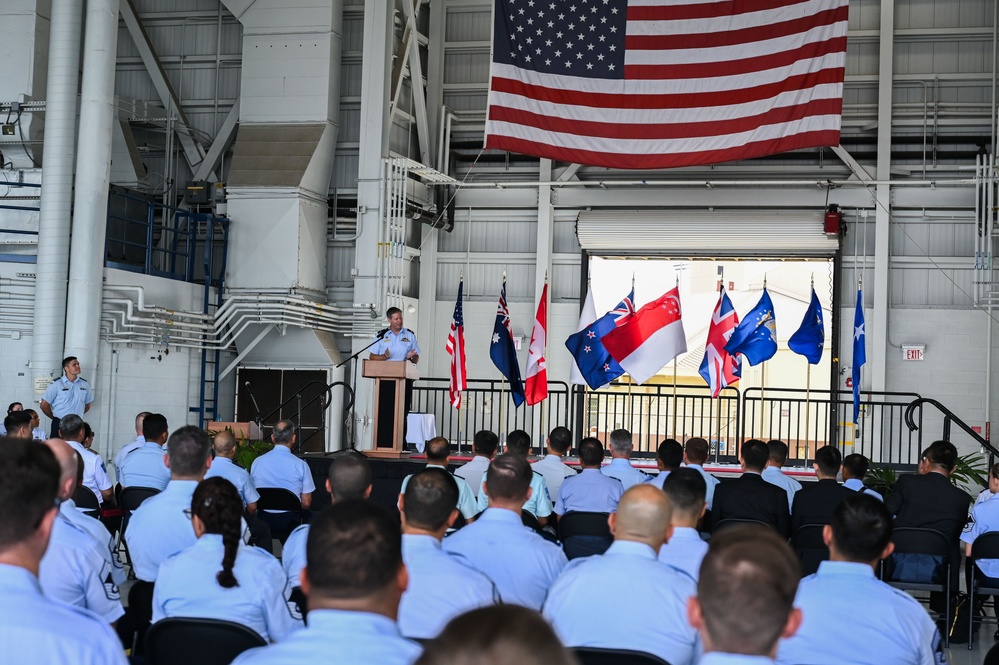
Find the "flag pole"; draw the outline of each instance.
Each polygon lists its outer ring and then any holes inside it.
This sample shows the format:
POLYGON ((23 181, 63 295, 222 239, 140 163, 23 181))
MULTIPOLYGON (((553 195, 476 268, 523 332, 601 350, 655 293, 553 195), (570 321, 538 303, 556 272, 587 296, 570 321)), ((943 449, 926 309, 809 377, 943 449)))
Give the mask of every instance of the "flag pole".
MULTIPOLYGON (((548 400, 547 379, 547 367, 544 375, 546 383, 545 390, 546 396, 541 405, 541 432, 538 438, 539 441, 544 439, 549 429, 548 417, 550 416, 550 410, 545 407, 548 400)), ((549 310, 547 300, 549 294, 546 287, 543 291, 546 297, 545 308, 546 315, 545 328, 545 344, 542 351, 543 356, 546 360, 547 366, 547 341, 548 337, 547 333, 548 325, 547 314, 549 310)), ((545 285, 547 288, 548 282, 548 272, 546 269, 545 278, 545 285)))
MULTIPOLYGON (((627 428, 629 431, 633 431, 633 421, 634 417, 633 408, 633 392, 634 380, 629 371, 628 375, 629 379, 627 396, 628 394, 627 403, 627 428)), ((635 283, 635 275, 633 271, 632 282, 632 293, 634 297, 635 283)), ((637 296, 635 296, 632 302, 632 306, 634 307, 637 300, 637 296)))
MULTIPOLYGON (((767 361, 764 360, 761 364, 761 399, 760 437, 763 438, 765 425, 764 422, 767 418, 766 400, 765 396, 766 376, 766 369, 767 361)), ((767 278, 765 273, 763 285, 764 292, 766 292, 767 284, 767 278)))
MULTIPOLYGON (((806 358, 807 365, 806 372, 806 400, 805 439, 804 458, 807 467, 808 452, 809 450, 810 424, 810 376, 811 362, 806 358)), ((811 275, 811 288, 814 292, 814 272, 811 275)))
MULTIPOLYGON (((674 438, 676 438, 677 401, 677 357, 674 357, 673 362, 673 384, 672 407, 672 433, 674 438)), ((675 285, 678 290, 679 287, 679 277, 677 273, 675 285)))

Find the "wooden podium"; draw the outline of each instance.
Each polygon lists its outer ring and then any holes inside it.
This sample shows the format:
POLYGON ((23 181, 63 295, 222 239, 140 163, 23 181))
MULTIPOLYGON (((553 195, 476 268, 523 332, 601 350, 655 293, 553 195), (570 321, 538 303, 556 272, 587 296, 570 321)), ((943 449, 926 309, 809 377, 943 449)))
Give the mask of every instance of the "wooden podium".
POLYGON ((404 451, 404 436, 406 381, 419 379, 419 375, 414 364, 408 361, 363 360, 362 377, 376 379, 374 425, 374 449, 364 451, 369 457, 388 458, 401 458, 409 454, 404 451))

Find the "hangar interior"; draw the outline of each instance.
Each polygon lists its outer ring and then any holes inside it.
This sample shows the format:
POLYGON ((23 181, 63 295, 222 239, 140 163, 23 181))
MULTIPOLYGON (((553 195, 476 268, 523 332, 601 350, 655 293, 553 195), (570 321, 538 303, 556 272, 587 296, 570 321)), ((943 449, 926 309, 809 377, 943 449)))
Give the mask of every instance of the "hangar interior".
MULTIPOLYGON (((915 393, 938 401, 984 437, 996 405, 995 181, 997 0, 850 0, 841 145, 709 166, 650 171, 599 168, 482 149, 490 65, 492 2, 483 0, 7 0, 0 8, 0 376, 0 401, 37 401, 65 355, 77 355, 98 396, 89 418, 104 456, 132 437, 132 419, 139 410, 162 411, 172 425, 249 419, 284 401, 274 417, 310 417, 311 451, 372 444, 374 393, 349 357, 367 346, 390 305, 400 307, 423 347, 419 369, 424 377, 448 377, 450 358, 444 349, 459 280, 463 279, 468 378, 498 381, 487 349, 504 273, 514 336, 530 339, 538 297, 548 279, 548 380, 568 384, 572 359, 561 342, 576 329, 592 260, 814 261, 833 274, 826 293, 828 371, 815 392, 847 390, 858 281, 862 276, 868 359, 860 387, 871 395, 915 393), (310 382, 347 384, 357 391, 345 417, 348 391, 339 386, 302 407, 295 398, 310 382), (839 229, 823 227, 830 205, 839 210, 839 229)), ((558 402, 513 417, 539 435, 571 401, 568 387, 558 402)), ((939 438, 942 412, 924 408, 923 437, 939 438)), ((673 283, 673 270, 643 283, 649 301, 673 283)), ((893 455, 874 425, 869 435, 875 461, 893 455)), ((971 434, 952 432, 962 453, 979 450, 971 434)), ((801 372, 789 375, 784 388, 804 389, 801 372)), ((481 409, 510 418, 494 400, 481 409)), ((440 410, 438 429, 452 416, 440 410)))

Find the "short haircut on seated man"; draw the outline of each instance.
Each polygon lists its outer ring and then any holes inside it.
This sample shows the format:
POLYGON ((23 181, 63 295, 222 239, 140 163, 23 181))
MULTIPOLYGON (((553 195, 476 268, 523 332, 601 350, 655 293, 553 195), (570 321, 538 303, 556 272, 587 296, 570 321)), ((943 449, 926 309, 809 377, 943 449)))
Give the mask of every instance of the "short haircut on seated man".
POLYGON ((365 455, 355 450, 344 450, 332 455, 328 473, 328 478, 333 495, 333 501, 339 501, 353 499, 363 499, 372 483, 372 471, 370 463, 365 455))
POLYGON ((698 518, 706 501, 706 493, 707 489, 706 482, 703 477, 697 470, 688 468, 680 468, 671 472, 664 482, 663 489, 672 504, 674 512, 689 518, 698 518))
POLYGON ((831 523, 833 543, 838 553, 850 561, 866 563, 879 560, 891 538, 893 528, 892 515, 880 500, 863 493, 858 493, 840 502, 832 514, 831 523))
POLYGON ((841 453, 837 447, 830 445, 820 447, 815 453, 814 460, 820 474, 827 476, 835 476, 839 471, 842 464, 842 457, 841 453))
POLYGON ((587 466, 591 467, 600 465, 605 457, 605 453, 603 445, 598 439, 591 437, 587 437, 582 440, 579 445, 578 450, 580 461, 587 466))
POLYGON ((165 416, 158 413, 150 413, 144 417, 142 429, 144 439, 147 441, 157 441, 162 435, 168 431, 168 424, 165 416))
POLYGON ((577 665, 577 661, 562 644, 549 623, 536 612, 517 605, 496 605, 470 611, 452 619, 437 638, 429 642, 415 665, 577 665))
POLYGON ((288 420, 281 420, 273 427, 271 436, 272 440, 275 444, 285 445, 290 444, 295 433, 295 424, 288 420))
POLYGON ((12 432, 25 428, 29 430, 28 434, 30 439, 30 433, 32 417, 28 411, 11 411, 4 419, 4 426, 10 436, 12 432))
POLYGON ((75 414, 69 414, 60 419, 59 429, 60 433, 64 439, 76 439, 84 429, 86 424, 80 416, 75 414))
POLYGON ((858 453, 853 453, 845 457, 842 464, 843 468, 848 471, 851 476, 862 481, 867 474, 869 467, 869 461, 867 457, 858 453))
POLYGON ((426 458, 428 462, 444 462, 450 455, 450 445, 448 440, 443 437, 439 436, 431 439, 427 442, 425 449, 426 458))
POLYGON ((633 446, 633 441, 631 432, 625 429, 618 429, 612 431, 609 436, 609 441, 610 449, 615 453, 621 455, 628 455, 632 452, 633 446))
POLYGON ((498 448, 499 440, 497 434, 489 430, 480 430, 474 434, 473 441, 473 449, 476 454, 482 455, 488 457, 492 457, 498 448))
POLYGON ((174 431, 167 440, 167 454, 172 475, 186 477, 196 476, 203 472, 205 465, 210 453, 211 441, 207 432, 196 426, 184 426, 174 431))
POLYGON ((740 455, 748 469, 761 470, 766 466, 769 458, 769 446, 761 440, 751 439, 743 443, 740 451, 740 455))
POLYGON ((657 449, 657 457, 667 469, 678 469, 682 464, 684 451, 683 447, 679 442, 674 439, 666 439, 660 443, 657 449))
POLYGON ((506 452, 516 454, 526 457, 531 453, 531 437, 525 430, 512 430, 507 436, 506 445, 506 452))
POLYGON ((485 486, 488 497, 493 500, 515 501, 524 499, 530 488, 533 472, 526 459, 518 455, 506 454, 497 457, 492 461, 486 472, 485 486))
POLYGON ((689 463, 702 465, 707 461, 710 450, 710 446, 706 439, 699 437, 692 437, 685 442, 685 453, 689 463))
POLYGON ((355 599, 372 597, 383 591, 393 583, 402 565, 401 533, 398 521, 383 508, 371 502, 356 499, 335 503, 312 520, 307 539, 306 553, 310 603, 313 596, 331 599, 355 599))
POLYGON ((237 445, 237 441, 235 435, 230 431, 222 431, 216 433, 212 439, 212 447, 217 455, 228 455, 237 445))
POLYGON ((568 428, 561 426, 553 428, 549 435, 549 444, 554 452, 560 454, 564 454, 571 448, 572 440, 572 433, 568 428))
POLYGON ((767 441, 768 453, 768 458, 776 464, 782 466, 787 460, 789 452, 789 447, 785 442, 775 439, 767 441))
POLYGON ((459 500, 459 489, 454 477, 439 467, 428 467, 410 477, 404 496, 403 510, 407 525, 429 531, 436 531, 446 525, 459 500))
POLYGON ((712 536, 707 553, 702 561, 697 589, 697 597, 706 631, 710 637, 712 650, 729 653, 763 655, 769 654, 782 634, 792 611, 800 573, 798 560, 786 541, 768 527, 753 525, 734 527, 712 536))
POLYGON ((46 514, 54 508, 60 476, 60 466, 53 453, 47 446, 21 439, 0 438, 0 504, 8 508, 4 517, 0 521, 0 554, 28 539, 38 528, 46 514))

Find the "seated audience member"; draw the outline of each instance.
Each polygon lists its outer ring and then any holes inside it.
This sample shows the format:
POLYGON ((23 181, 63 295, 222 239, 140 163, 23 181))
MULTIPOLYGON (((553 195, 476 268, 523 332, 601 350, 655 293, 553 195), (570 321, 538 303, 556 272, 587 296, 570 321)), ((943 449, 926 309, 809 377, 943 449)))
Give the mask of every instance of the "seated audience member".
POLYGON ((30 440, 33 438, 32 434, 31 417, 28 412, 18 410, 10 413, 4 419, 3 424, 5 431, 5 437, 19 439, 30 440))
POLYGON ((424 652, 415 665, 578 665, 577 661, 561 643, 549 624, 535 612, 515 605, 498 605, 468 612, 452 620, 435 640, 429 641, 424 652))
POLYGON ((136 438, 132 441, 122 445, 115 456, 113 462, 116 472, 116 480, 120 485, 122 480, 121 468, 124 458, 131 452, 142 446, 145 441, 143 434, 143 428, 144 418, 151 413, 144 410, 135 416, 135 428, 136 438))
POLYGON ((595 438, 584 438, 579 445, 579 456, 581 471, 578 475, 564 479, 554 509, 555 513, 561 516, 570 511, 585 512, 602 512, 611 513, 615 511, 619 500, 624 491, 622 483, 618 480, 602 474, 600 470, 604 456, 604 448, 600 441, 595 438))
POLYGON ((86 424, 78 415, 70 414, 60 419, 60 437, 64 440, 80 454, 85 463, 84 484, 97 498, 99 502, 108 501, 113 498, 113 491, 111 482, 107 475, 104 463, 100 456, 83 445, 86 435, 86 424))
POLYGON ((637 650, 655 655, 674 665, 692 664, 697 654, 697 632, 685 622, 687 600, 695 593, 695 582, 684 571, 659 563, 657 556, 670 526, 671 513, 669 501, 661 490, 641 484, 625 492, 609 521, 615 541, 604 554, 577 560, 562 573, 551 587, 542 612, 564 644, 574 647, 580 646, 637 650))
POLYGON ((40 427, 40 419, 37 412, 31 408, 24 411, 31 417, 31 439, 38 441, 43 441, 48 438, 48 434, 44 429, 40 427))
POLYGON ((822 562, 817 573, 801 579, 795 602, 803 617, 801 625, 795 635, 780 642, 777 661, 791 665, 806 663, 816 665, 910 663, 930 664, 944 663, 946 659, 935 623, 918 601, 907 594, 876 579, 874 573, 875 566, 892 552, 890 515, 880 501, 854 492, 851 497, 839 503, 823 533, 824 539, 830 549, 831 560, 822 562))
POLYGON ((197 540, 194 545, 167 558, 160 566, 153 597, 153 622, 170 617, 209 618, 235 622, 250 628, 266 640, 274 642, 283 640, 293 631, 302 627, 301 619, 293 616, 289 606, 290 589, 279 561, 262 549, 244 545, 241 536, 242 501, 235 487, 223 478, 211 478, 201 482, 194 491, 190 506, 191 525, 197 540))
MULTIPOLYGON (((923 451, 916 474, 903 474, 899 476, 893 490, 885 499, 885 507, 895 516, 894 527, 914 527, 934 529, 941 532, 953 545, 951 556, 952 589, 958 589, 960 553, 959 538, 967 520, 970 497, 950 482, 949 478, 957 463, 957 450, 952 443, 945 441, 935 441, 923 451)), ((894 563, 893 579, 912 581, 927 581, 934 567, 940 563, 927 555, 906 553, 893 555, 894 563)))
MULTIPOLYGON (((127 575, 119 557, 116 539, 108 530, 102 522, 78 510, 72 495, 62 501, 60 507, 60 514, 72 523, 86 531, 99 543, 103 545, 102 555, 111 571, 112 582, 119 586, 125 582, 127 575)), ((84 464, 78 453, 59 439, 49 439, 43 443, 49 446, 55 453, 63 474, 72 474, 76 481, 73 489, 73 493, 81 486, 84 469, 84 464)), ((65 482, 61 476, 60 483, 65 482)))
POLYGON ((310 468, 306 462, 293 454, 292 449, 296 441, 296 437, 294 424, 287 420, 281 420, 274 426, 271 437, 275 445, 272 450, 256 458, 251 465, 250 474, 256 488, 280 488, 287 489, 300 498, 302 509, 307 510, 311 507, 312 497, 315 487, 310 468))
POLYGON ((543 476, 551 498, 556 498, 565 478, 576 476, 576 470, 562 462, 562 458, 566 455, 571 447, 572 435, 569 429, 560 426, 553 429, 549 435, 546 443, 547 453, 544 458, 534 463, 532 469, 543 476))
MULTIPOLYGON (((450 443, 443 437, 436 437, 427 442, 425 449, 427 464, 425 468, 442 468, 449 472, 448 467, 450 463, 450 443)), ((456 507, 466 520, 472 519, 479 511, 472 489, 461 477, 454 476, 459 489, 459 498, 456 507)), ((400 490, 400 499, 404 493, 412 474, 405 477, 400 490)))
MULTIPOLYGON (((535 470, 532 465, 531 496, 522 508, 535 516, 542 526, 547 525, 549 517, 552 513, 552 500, 543 476, 535 470)), ((507 453, 518 455, 527 460, 530 454, 531 446, 530 434, 522 430, 514 430, 508 434, 506 443, 507 453)), ((477 503, 477 510, 480 512, 486 509, 488 502, 488 497, 484 489, 484 477, 479 488, 477 503)))
POLYGON ((234 434, 230 431, 224 431, 216 434, 212 440, 212 448, 214 456, 211 466, 205 475, 205 479, 213 477, 223 477, 235 486, 244 504, 244 513, 243 518, 250 531, 250 544, 261 548, 273 554, 273 542, 271 530, 268 524, 256 516, 259 495, 247 470, 234 463, 233 459, 237 451, 237 442, 234 434))
MULTIPOLYGON (((999 531, 999 464, 995 464, 990 468, 988 483, 989 496, 986 500, 976 503, 973 507, 971 513, 971 519, 961 536, 961 541, 966 544, 966 554, 970 559, 972 555, 972 546, 975 539, 985 533, 999 531)), ((977 566, 976 581, 980 586, 993 587, 999 587, 999 559, 978 559, 973 562, 977 566)))
POLYGON ((710 450, 710 446, 705 439, 698 437, 693 437, 684 444, 684 462, 688 468, 693 468, 701 474, 705 481, 707 489, 706 494, 706 506, 708 511, 712 511, 714 492, 720 481, 716 478, 704 470, 703 465, 707 462, 710 450))
POLYGON ((458 512, 456 508, 458 489, 453 477, 443 469, 430 467, 413 475, 400 502, 403 533, 403 557, 409 576, 409 585, 401 600, 398 619, 400 630, 406 637, 424 639, 436 637, 451 619, 464 612, 496 603, 499 599, 495 586, 488 577, 467 565, 458 557, 444 552, 441 545, 444 534, 457 518, 458 512))
POLYGON ((845 499, 857 493, 841 485, 836 480, 841 464, 841 453, 835 446, 827 445, 817 449, 814 457, 813 468, 816 472, 817 482, 809 484, 795 495, 791 517, 793 534, 801 526, 809 524, 828 524, 836 507, 845 499))
POLYGON ((790 516, 787 499, 787 494, 784 490, 764 481, 761 474, 767 463, 769 452, 767 444, 759 440, 752 439, 743 443, 740 452, 740 461, 743 472, 739 478, 720 484, 715 491, 714 504, 711 514, 711 527, 713 531, 722 520, 731 519, 756 520, 772 526, 777 532, 786 538, 790 536, 790 516))
POLYGON ((0 436, 6 436, 12 438, 21 438, 12 436, 9 433, 9 429, 6 424, 6 417, 11 415, 13 413, 19 413, 23 412, 23 404, 19 402, 14 402, 9 404, 6 414, 4 423, 0 427, 0 436))
POLYGON ((672 531, 667 542, 659 549, 659 560, 685 572, 696 581, 699 575, 700 564, 709 546, 699 535, 697 527, 706 510, 705 497, 706 485, 700 473, 693 469, 681 468, 671 473, 664 484, 664 491, 672 507, 671 527, 672 531))
POLYGON ((609 477, 618 479, 622 484, 624 491, 635 485, 650 481, 650 477, 631 465, 631 456, 633 449, 633 442, 631 433, 625 429, 618 429, 611 432, 609 436, 609 447, 611 455, 611 463, 601 469, 602 473, 609 477))
POLYGON ((170 481, 170 472, 165 463, 165 453, 163 446, 168 439, 169 431, 167 420, 162 414, 152 413, 143 418, 143 443, 122 458, 119 467, 118 482, 124 487, 145 487, 163 490, 170 481))
POLYGON ((472 490, 473 494, 477 499, 482 479, 489 463, 497 453, 499 442, 498 435, 488 430, 482 430, 474 434, 473 441, 473 459, 464 464, 455 471, 454 475, 464 480, 472 490))
POLYGON ((787 460, 789 450, 787 444, 779 440, 769 440, 767 444, 769 452, 768 462, 761 475, 764 480, 782 489, 787 493, 788 511, 790 512, 795 494, 803 487, 798 481, 784 474, 781 469, 787 460))
POLYGON ((786 541, 769 529, 753 526, 725 530, 713 536, 703 562, 695 596, 688 603, 688 619, 699 632, 705 652, 698 665, 763 665, 774 662, 778 640, 793 635, 801 622, 801 611, 794 607, 800 565, 786 541))
MULTIPOLYGON (((328 470, 328 475, 325 485, 333 503, 348 500, 369 498, 372 490, 372 472, 369 460, 365 455, 354 450, 344 450, 332 455, 328 470)), ((300 574, 306 563, 306 546, 310 525, 304 524, 292 531, 284 545, 282 553, 282 565, 292 588, 300 586, 300 574)))
POLYGON ((190 509, 193 493, 211 464, 210 449, 210 440, 206 432, 194 426, 185 426, 172 433, 167 442, 167 461, 171 474, 171 480, 162 492, 148 499, 132 514, 125 536, 134 573, 139 579, 150 582, 156 582, 160 565, 166 558, 195 544, 197 539, 191 526, 191 521, 184 513, 190 509))
MULTIPOLYGON (((96 540, 89 532, 71 521, 60 511, 53 524, 48 548, 41 560, 39 571, 39 583, 46 596, 64 603, 89 610, 113 626, 125 613, 117 586, 112 577, 113 566, 105 542, 96 540)), ((44 445, 52 451, 60 466, 58 500, 65 501, 70 500, 77 488, 78 454, 68 445, 59 439, 49 439, 44 445)), ((75 511, 83 518, 94 522, 108 535, 107 531, 99 521, 75 511)))
POLYGON ((476 522, 461 529, 447 538, 444 543, 444 551, 463 556, 468 563, 494 581, 504 603, 523 605, 539 611, 550 586, 567 563, 567 559, 560 548, 524 526, 521 520, 522 505, 530 498, 532 471, 526 459, 516 455, 505 454, 494 459, 486 473, 486 488, 489 499, 488 507, 476 522))
POLYGON ((310 526, 307 549, 308 565, 302 573, 302 588, 308 599, 309 610, 306 628, 296 631, 281 643, 244 652, 234 661, 234 665, 285 665, 289 663, 367 663, 383 665, 411 665, 421 653, 421 646, 402 637, 396 623, 400 599, 407 586, 407 572, 402 559, 400 530, 395 518, 371 502, 356 499, 337 502, 317 515, 310 526))
POLYGON ((867 474, 869 467, 869 460, 864 455, 857 453, 846 456, 843 460, 842 472, 843 480, 843 486, 847 488, 855 491, 864 493, 883 502, 885 500, 880 493, 864 485, 864 480, 867 474))
POLYGON ((5 439, 0 442, 0 505, 17 507, 0 520, 0 620, 0 642, 5 663, 73 663, 99 665, 125 665, 126 659, 119 640, 107 622, 88 611, 47 598, 42 593, 37 580, 39 565, 49 543, 49 537, 58 513, 56 504, 59 487, 60 468, 50 449, 25 440, 5 439))
POLYGON ((680 468, 683 461, 683 446, 677 441, 673 439, 666 439, 658 446, 656 462, 659 474, 653 478, 649 482, 658 488, 663 489, 663 484, 670 473, 680 468))

